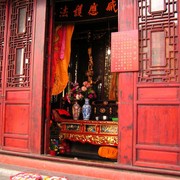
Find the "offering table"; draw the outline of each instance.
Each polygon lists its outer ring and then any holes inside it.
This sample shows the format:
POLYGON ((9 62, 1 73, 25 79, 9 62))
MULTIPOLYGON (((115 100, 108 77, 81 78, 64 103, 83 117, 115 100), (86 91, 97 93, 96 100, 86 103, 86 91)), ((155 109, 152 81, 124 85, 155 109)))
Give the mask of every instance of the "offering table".
POLYGON ((63 140, 78 141, 82 143, 88 143, 96 145, 100 145, 117 146, 118 144, 118 122, 109 121, 105 121, 85 120, 74 120, 65 119, 61 120, 59 125, 61 130, 60 129, 60 133, 59 138, 61 143, 63 140))

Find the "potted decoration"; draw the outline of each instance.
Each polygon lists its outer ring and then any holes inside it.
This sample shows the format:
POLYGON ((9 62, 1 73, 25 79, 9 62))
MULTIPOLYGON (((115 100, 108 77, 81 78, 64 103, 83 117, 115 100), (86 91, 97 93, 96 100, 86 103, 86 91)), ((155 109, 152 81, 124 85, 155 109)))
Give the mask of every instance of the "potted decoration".
POLYGON ((82 107, 82 112, 83 118, 84 120, 88 120, 90 118, 91 110, 91 106, 89 102, 90 99, 95 99, 97 97, 95 91, 94 91, 92 86, 88 81, 84 81, 81 87, 80 88, 79 83, 75 82, 77 83, 70 82, 69 85, 68 91, 65 96, 64 99, 65 100, 69 103, 72 104, 73 102, 72 111, 73 119, 77 120, 79 117, 81 111, 81 107, 79 106, 78 101, 84 100, 85 102, 83 106, 82 107))
POLYGON ((81 93, 85 101, 84 105, 82 106, 82 110, 83 120, 88 120, 90 119, 91 111, 91 106, 89 102, 90 99, 95 99, 97 97, 95 91, 94 91, 92 86, 88 81, 84 81, 83 84, 83 86, 81 88, 81 93))
POLYGON ((81 112, 81 107, 78 102, 78 101, 83 99, 83 96, 82 96, 80 88, 78 83, 76 83, 70 82, 69 85, 68 92, 66 94, 64 99, 70 104, 74 104, 72 106, 72 115, 74 120, 78 120, 81 112))
POLYGON ((50 144, 50 149, 49 154, 53 156, 56 156, 57 152, 58 154, 59 148, 59 144, 58 140, 55 139, 51 139, 50 144))

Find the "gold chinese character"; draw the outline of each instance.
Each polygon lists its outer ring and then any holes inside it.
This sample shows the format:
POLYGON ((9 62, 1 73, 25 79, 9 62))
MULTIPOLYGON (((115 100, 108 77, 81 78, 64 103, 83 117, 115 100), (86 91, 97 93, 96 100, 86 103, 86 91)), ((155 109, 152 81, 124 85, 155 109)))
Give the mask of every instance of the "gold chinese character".
POLYGON ((81 12, 82 14, 82 10, 83 4, 79 4, 81 5, 77 5, 75 10, 73 11, 74 13, 74 17, 78 17, 76 16, 82 17, 81 12))
POLYGON ((90 7, 89 11, 88 12, 89 15, 96 16, 98 14, 97 7, 99 5, 94 2, 90 7))
POLYGON ((66 5, 65 6, 63 10, 61 7, 60 15, 58 16, 63 17, 68 17, 68 9, 66 5))
POLYGON ((116 0, 112 0, 112 1, 108 3, 108 5, 106 9, 108 11, 114 11, 115 13, 119 10, 117 9, 116 8, 116 0))

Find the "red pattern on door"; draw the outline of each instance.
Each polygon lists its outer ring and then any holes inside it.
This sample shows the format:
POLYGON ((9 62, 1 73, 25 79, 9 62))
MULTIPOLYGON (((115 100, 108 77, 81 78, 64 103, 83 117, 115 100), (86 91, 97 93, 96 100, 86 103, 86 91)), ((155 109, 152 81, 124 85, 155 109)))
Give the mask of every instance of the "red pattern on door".
POLYGON ((29 151, 30 117, 31 90, 30 71, 32 60, 31 54, 32 34, 33 10, 33 0, 26 1, 20 0, 14 0, 9 2, 8 11, 9 12, 5 12, 6 8, 2 8, 4 12, 0 14, 0 18, 4 20, 4 22, 8 28, 6 30, 5 28, 1 29, 1 38, 4 38, 3 42, 5 42, 0 48, 1 53, 0 58, 0 74, 1 82, 0 86, 1 88, 1 116, 0 120, 2 132, 1 131, 2 140, 1 144, 3 149, 16 151, 27 152, 29 151), (7 17, 6 22, 5 21, 5 17, 7 17))
POLYGON ((169 169, 180 170, 180 161, 179 157, 180 147, 180 103, 179 90, 180 86, 179 79, 178 38, 179 40, 178 28, 179 24, 178 23, 177 0, 164 1, 158 2, 160 6, 155 6, 156 1, 139 0, 138 3, 139 20, 138 24, 139 32, 139 57, 140 69, 138 73, 137 85, 136 86, 135 107, 136 111, 135 115, 134 148, 134 164, 140 166, 144 166, 160 168, 164 167, 169 169))
POLYGON ((119 85, 118 89, 119 105, 118 111, 119 115, 119 131, 118 154, 118 163, 129 166, 135 166, 159 168, 159 169, 180 170, 180 93, 180 85, 179 76, 180 72, 179 55, 179 39, 180 35, 179 30, 179 17, 178 10, 180 6, 177 0, 170 0, 166 1, 162 0, 146 0, 130 1, 122 0, 118 2, 121 10, 119 13, 119 31, 126 31, 130 33, 133 29, 138 29, 139 33, 139 71, 135 72, 131 71, 127 72, 119 73, 119 85))
MULTIPOLYGON (((5 17, 6 11, 6 3, 4 2, 0 2, 0 20, 1 24, 0 29, 0 118, 1 116, 0 121, 0 127, 2 127, 2 77, 3 79, 2 74, 3 63, 4 51, 4 37, 5 29, 5 25, 6 15, 5 17)), ((2 138, 0 138, 0 148, 2 144, 2 138)), ((0 128, 0 137, 2 133, 2 128, 0 128)))

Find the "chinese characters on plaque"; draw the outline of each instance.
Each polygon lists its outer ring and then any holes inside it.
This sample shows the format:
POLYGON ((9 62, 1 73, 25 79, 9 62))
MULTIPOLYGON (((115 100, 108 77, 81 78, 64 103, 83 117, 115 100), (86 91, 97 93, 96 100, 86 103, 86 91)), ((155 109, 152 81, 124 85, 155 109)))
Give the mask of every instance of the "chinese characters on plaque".
POLYGON ((111 40, 111 71, 114 72, 121 72, 134 71, 138 71, 139 67, 138 54, 138 30, 132 30, 130 31, 126 31, 116 32, 112 33, 111 40))
POLYGON ((94 19, 106 17, 112 17, 117 16, 118 8, 118 0, 98 0, 94 1, 90 0, 83 1, 85 0, 78 0, 74 1, 69 1, 57 2, 55 5, 55 17, 56 21, 74 21, 79 20, 77 21, 89 19, 94 19))

